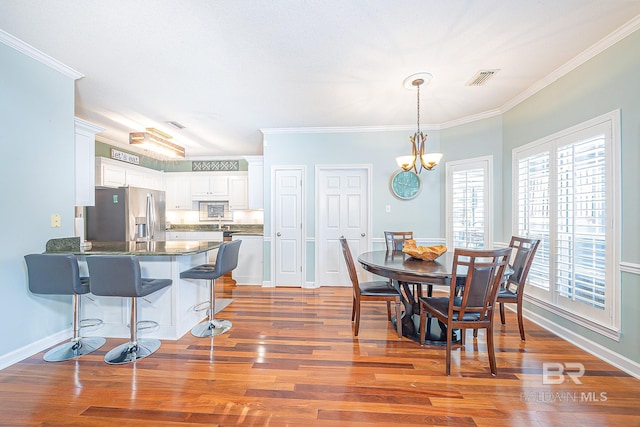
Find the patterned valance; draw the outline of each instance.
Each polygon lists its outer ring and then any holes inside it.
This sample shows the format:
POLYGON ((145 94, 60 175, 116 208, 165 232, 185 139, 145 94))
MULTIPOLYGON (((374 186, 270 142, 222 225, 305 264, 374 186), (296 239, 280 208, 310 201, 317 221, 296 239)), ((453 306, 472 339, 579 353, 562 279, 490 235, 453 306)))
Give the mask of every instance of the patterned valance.
POLYGON ((215 171, 239 171, 239 160, 222 160, 220 161, 214 160, 210 161, 192 161, 192 171, 208 171, 206 172, 215 171))

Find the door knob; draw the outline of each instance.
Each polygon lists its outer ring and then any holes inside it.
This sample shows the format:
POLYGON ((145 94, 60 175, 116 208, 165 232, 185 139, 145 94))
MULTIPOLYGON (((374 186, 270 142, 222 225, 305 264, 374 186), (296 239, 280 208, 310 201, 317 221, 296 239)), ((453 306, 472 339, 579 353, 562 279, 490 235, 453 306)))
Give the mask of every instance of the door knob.
POLYGON ((277 231, 276 236, 280 237, 282 235, 280 234, 282 233, 278 232, 277 231))
POLYGON ((365 233, 361 233, 361 237, 365 237, 365 233))

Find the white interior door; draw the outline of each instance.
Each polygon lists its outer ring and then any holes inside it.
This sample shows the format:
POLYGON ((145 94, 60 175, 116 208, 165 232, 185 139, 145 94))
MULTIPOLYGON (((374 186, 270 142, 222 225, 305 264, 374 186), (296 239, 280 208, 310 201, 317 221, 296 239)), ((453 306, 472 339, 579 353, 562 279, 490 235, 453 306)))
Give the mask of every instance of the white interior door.
POLYGON ((370 168, 361 166, 347 167, 342 168, 328 167, 318 167, 316 171, 317 205, 316 209, 317 239, 316 264, 316 282, 318 286, 351 286, 343 256, 340 247, 339 239, 342 235, 347 239, 355 261, 359 253, 366 251, 371 247, 370 234, 370 199, 369 192, 370 168))
POLYGON ((273 174, 274 190, 273 228, 274 234, 273 244, 274 248, 274 286, 303 286, 303 263, 304 255, 303 248, 302 207, 302 183, 303 171, 299 169, 276 169, 273 174))

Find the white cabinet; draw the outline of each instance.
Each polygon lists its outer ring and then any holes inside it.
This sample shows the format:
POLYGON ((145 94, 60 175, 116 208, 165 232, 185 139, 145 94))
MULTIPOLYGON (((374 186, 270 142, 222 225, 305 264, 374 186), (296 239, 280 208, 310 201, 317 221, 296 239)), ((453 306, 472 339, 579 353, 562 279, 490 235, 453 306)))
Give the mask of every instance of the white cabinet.
POLYGON ((190 177, 179 173, 167 173, 165 179, 166 203, 166 210, 192 210, 191 189, 191 181, 190 177))
POLYGON ((75 206, 93 206, 95 203, 95 175, 94 171, 95 163, 95 134, 106 130, 76 117, 74 122, 75 124, 75 206))
POLYGON ((208 241, 223 242, 223 231, 216 232, 206 231, 169 231, 168 229, 165 239, 168 241, 208 241))
POLYGON ((232 241, 242 240, 239 251, 238 258, 238 265, 232 272, 232 277, 236 282, 237 285, 248 284, 259 285, 263 285, 263 268, 264 264, 263 255, 263 236, 245 235, 239 235, 233 234, 232 241))
POLYGON ((229 210, 244 210, 248 209, 247 196, 247 175, 241 175, 235 176, 229 176, 229 210))
POLYGON ((263 188, 264 184, 264 164, 262 156, 246 156, 245 158, 248 163, 247 203, 247 209, 259 210, 264 208, 263 196, 264 192, 263 188))
POLYGON ((223 232, 221 231, 216 231, 214 232, 210 231, 206 231, 204 232, 198 232, 199 241, 207 241, 222 242, 223 240, 223 232))
POLYGON ((126 169, 119 164, 119 162, 114 161, 101 157, 97 157, 95 164, 96 169, 95 182, 96 186, 115 187, 120 187, 126 185, 126 169))
POLYGON ((191 232, 183 231, 173 231, 167 230, 165 237, 166 242, 167 241, 185 241, 194 240, 190 238, 191 232))
POLYGON ((225 200, 228 198, 228 176, 216 174, 217 175, 210 175, 192 176, 191 181, 191 194, 193 200, 214 200, 212 199, 225 200))
POLYGON ((163 183, 163 172, 157 171, 152 169, 129 164, 115 160, 103 157, 97 157, 95 160, 95 185, 107 187, 119 187, 124 186, 139 187, 160 190, 164 190, 163 183))

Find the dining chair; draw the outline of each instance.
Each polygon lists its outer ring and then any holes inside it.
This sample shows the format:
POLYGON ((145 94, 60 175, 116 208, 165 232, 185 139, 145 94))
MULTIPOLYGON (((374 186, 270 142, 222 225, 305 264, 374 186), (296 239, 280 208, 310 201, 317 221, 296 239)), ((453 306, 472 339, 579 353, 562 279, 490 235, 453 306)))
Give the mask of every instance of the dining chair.
POLYGON ((387 251, 400 251, 403 249, 403 245, 406 240, 413 239, 413 231, 386 231, 384 232, 386 247, 387 251))
MULTIPOLYGON (((413 231, 384 231, 386 247, 387 252, 396 251, 402 251, 405 240, 413 240, 413 231)), ((415 294, 416 298, 421 295, 417 295, 417 289, 421 289, 423 283, 408 283, 413 286, 414 296, 415 294)), ((427 287, 427 296, 432 297, 433 285, 428 283, 424 283, 427 287)), ((390 283, 392 282, 390 279, 390 283)))
POLYGON ((359 282, 356 269, 350 249, 346 238, 340 237, 340 242, 343 254, 353 289, 352 312, 351 321, 355 321, 355 336, 358 337, 361 308, 361 301, 385 301, 387 304, 387 314, 388 320, 391 320, 390 302, 394 302, 395 306, 396 326, 398 338, 402 338, 401 298, 400 292, 386 281, 378 280, 380 281, 359 282))
POLYGON ((441 324, 446 326, 446 375, 450 374, 453 329, 462 329, 461 340, 464 346, 465 329, 485 329, 491 374, 495 376, 497 372, 493 340, 493 316, 497 295, 512 249, 508 247, 503 249, 487 250, 455 249, 450 284, 450 293, 448 297, 423 297, 419 298, 420 310, 420 344, 425 344, 427 314, 437 319, 441 324))
POLYGON ((513 262, 511 266, 514 272, 509 277, 506 282, 502 285, 498 291, 497 300, 499 307, 501 323, 505 325, 504 303, 515 303, 518 322, 521 340, 525 342, 525 336, 522 313, 522 305, 524 289, 529 271, 538 247, 540 243, 540 239, 534 239, 512 236, 509 246, 515 252, 513 256, 513 262))

